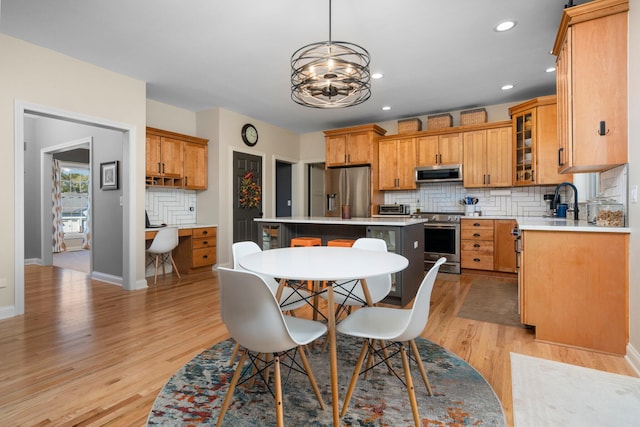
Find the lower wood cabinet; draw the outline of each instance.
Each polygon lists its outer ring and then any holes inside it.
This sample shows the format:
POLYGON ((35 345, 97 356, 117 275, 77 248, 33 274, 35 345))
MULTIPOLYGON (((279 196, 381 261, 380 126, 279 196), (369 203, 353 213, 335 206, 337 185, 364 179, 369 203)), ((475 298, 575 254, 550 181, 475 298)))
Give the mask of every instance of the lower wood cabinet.
POLYGON ((573 232, 525 230, 522 235, 520 311, 523 323, 535 326, 536 340, 551 342, 621 355, 625 355, 629 334, 628 326, 629 306, 628 296, 629 278, 629 234, 609 232, 573 232))
POLYGON ((516 255, 514 245, 514 237, 510 234, 516 223, 515 220, 508 219, 502 220, 470 218, 461 220, 461 268, 470 269, 516 273, 516 255))

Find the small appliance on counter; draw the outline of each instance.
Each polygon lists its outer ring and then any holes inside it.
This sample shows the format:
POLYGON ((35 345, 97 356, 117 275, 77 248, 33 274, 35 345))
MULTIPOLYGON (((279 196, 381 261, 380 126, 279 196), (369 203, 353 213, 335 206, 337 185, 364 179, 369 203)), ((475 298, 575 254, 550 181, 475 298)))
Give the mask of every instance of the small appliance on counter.
POLYGON ((410 206, 406 204, 382 204, 378 206, 378 215, 410 215, 410 206))

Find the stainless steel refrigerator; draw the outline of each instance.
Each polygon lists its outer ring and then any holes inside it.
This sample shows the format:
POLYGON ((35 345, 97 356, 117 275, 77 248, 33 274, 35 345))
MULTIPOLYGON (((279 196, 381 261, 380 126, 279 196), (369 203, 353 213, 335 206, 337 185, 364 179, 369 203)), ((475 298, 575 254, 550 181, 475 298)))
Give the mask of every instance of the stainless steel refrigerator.
POLYGON ((369 217, 371 213, 370 206, 371 201, 370 197, 371 193, 371 170, 369 166, 362 166, 358 167, 338 168, 330 168, 325 171, 325 216, 341 216, 341 205, 351 205, 351 217, 369 217))

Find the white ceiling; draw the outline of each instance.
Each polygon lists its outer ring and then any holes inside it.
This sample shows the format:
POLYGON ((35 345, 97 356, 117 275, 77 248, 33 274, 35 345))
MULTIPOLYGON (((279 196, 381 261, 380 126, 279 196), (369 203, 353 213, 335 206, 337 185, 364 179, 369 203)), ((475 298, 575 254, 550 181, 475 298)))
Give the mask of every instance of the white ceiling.
POLYGON ((555 59, 550 53, 566 0, 332 0, 332 40, 360 44, 371 53, 371 71, 384 73, 384 79, 372 81, 372 98, 359 106, 334 110, 310 109, 294 103, 290 97, 290 60, 293 52, 304 45, 327 40, 329 31, 329 0, 323 0, 0 0, 0 32, 147 82, 148 98, 196 112, 221 107, 299 133, 504 103, 555 93, 555 73, 546 73, 544 69, 554 65, 555 59), (504 19, 517 20, 517 27, 505 33, 497 33, 493 28, 504 19), (506 82, 516 85, 510 92, 500 89, 506 82), (391 105, 392 111, 381 111, 383 105, 391 105))

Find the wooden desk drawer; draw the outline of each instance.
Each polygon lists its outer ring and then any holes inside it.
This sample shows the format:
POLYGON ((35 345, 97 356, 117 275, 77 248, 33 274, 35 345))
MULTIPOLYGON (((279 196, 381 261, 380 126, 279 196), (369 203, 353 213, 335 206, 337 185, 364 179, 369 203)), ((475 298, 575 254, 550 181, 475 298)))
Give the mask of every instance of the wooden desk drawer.
POLYGON ((216 248, 214 247, 209 248, 193 249, 192 267, 195 268, 210 265, 216 264, 216 248))
POLYGON ((471 252, 492 255, 494 252, 494 241, 478 240, 461 240, 461 252, 471 252))
POLYGON ((213 237, 199 238, 193 238, 192 243, 193 249, 198 249, 205 248, 216 247, 216 236, 211 236, 213 237))
POLYGON ((207 237, 215 237, 217 228, 215 227, 209 227, 207 228, 193 228, 192 231, 192 235, 194 238, 207 237))
POLYGON ((463 252, 461 255, 461 267, 469 269, 494 270, 494 261, 493 254, 484 254, 477 252, 463 252))

